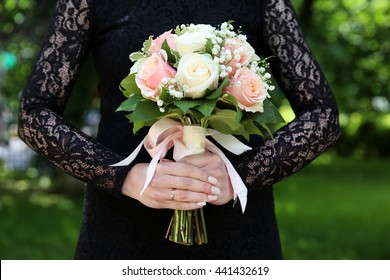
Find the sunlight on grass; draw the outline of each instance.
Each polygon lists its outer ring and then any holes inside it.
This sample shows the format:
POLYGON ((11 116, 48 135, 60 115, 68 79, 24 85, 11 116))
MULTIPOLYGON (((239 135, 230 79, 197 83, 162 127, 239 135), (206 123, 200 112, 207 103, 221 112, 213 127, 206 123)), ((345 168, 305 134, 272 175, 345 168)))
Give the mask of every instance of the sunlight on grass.
POLYGON ((336 158, 326 154, 318 159, 312 164, 293 176, 275 185, 276 208, 285 258, 290 259, 390 259, 390 239, 387 238, 387 234, 390 230, 390 225, 387 213, 390 213, 390 190, 388 186, 390 175, 388 171, 389 160, 356 160, 336 158))
POLYGON ((17 191, 16 193, 1 195, 0 200, 0 259, 72 259, 81 220, 81 199, 68 197, 64 195, 56 195, 34 192, 30 193, 17 191))
POLYGON ((331 153, 329 152, 322 155, 316 159, 310 164, 313 165, 328 165, 332 163, 335 159, 335 156, 331 153))

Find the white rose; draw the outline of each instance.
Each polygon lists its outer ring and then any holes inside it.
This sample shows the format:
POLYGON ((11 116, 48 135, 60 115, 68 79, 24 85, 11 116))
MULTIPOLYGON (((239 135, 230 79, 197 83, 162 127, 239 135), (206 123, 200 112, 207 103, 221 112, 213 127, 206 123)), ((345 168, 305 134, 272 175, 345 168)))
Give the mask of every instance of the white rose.
POLYGON ((186 55, 184 54, 192 53, 196 51, 204 50, 208 38, 212 37, 212 33, 207 29, 203 28, 198 31, 191 32, 187 32, 181 35, 174 38, 174 41, 176 45, 178 51, 181 56, 186 55))
POLYGON ((180 85, 184 88, 184 93, 186 97, 189 97, 194 99, 203 97, 207 89, 213 90, 218 87, 219 71, 218 64, 213 61, 209 55, 195 53, 191 53, 183 56, 179 62, 177 70, 176 79, 180 85))
POLYGON ((215 28, 212 26, 208 24, 198 24, 193 26, 194 30, 198 31, 199 32, 207 32, 211 34, 212 33, 215 31, 215 28))

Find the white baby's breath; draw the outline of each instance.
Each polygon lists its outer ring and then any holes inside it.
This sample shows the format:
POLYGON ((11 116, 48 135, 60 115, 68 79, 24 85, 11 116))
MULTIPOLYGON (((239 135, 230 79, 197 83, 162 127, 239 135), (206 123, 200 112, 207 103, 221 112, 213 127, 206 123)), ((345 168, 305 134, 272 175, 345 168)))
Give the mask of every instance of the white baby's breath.
POLYGON ((157 105, 160 107, 162 107, 164 103, 164 101, 159 99, 157 101, 157 105))

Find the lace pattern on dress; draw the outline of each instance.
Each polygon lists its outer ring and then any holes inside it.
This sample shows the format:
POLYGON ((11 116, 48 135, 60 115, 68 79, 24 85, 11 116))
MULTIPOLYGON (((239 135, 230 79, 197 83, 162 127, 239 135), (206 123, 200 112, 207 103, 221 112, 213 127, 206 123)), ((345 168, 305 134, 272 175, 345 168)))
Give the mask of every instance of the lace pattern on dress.
POLYGON ((107 166, 118 161, 120 157, 98 143, 90 137, 85 135, 62 118, 63 113, 67 99, 71 91, 77 75, 85 59, 88 48, 90 24, 88 4, 86 0, 74 1, 60 0, 57 5, 46 40, 34 66, 26 88, 21 99, 19 123, 19 135, 29 146, 51 161, 62 170, 86 182, 93 182, 101 188, 120 191, 118 185, 115 180, 118 169, 107 166))
POLYGON ((330 89, 302 34, 290 1, 272 0, 266 4, 265 13, 264 39, 268 53, 276 57, 270 61, 274 75, 288 98, 296 116, 295 120, 288 124, 276 133, 273 139, 268 139, 262 146, 247 154, 239 167, 248 186, 259 185, 271 185, 296 172, 313 160, 336 141, 339 136, 338 115, 337 108, 330 89))

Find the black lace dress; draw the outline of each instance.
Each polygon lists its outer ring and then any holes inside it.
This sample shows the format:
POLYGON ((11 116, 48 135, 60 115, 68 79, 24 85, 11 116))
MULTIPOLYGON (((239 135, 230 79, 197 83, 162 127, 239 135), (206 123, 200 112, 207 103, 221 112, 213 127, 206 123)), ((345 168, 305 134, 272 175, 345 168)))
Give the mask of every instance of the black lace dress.
MULTIPOLYGON (((44 44, 21 98, 19 130, 20 137, 34 150, 46 157, 63 171, 86 182, 83 220, 75 257, 79 259, 281 259, 282 255, 274 209, 272 185, 302 168, 336 141, 339 135, 337 108, 331 92, 303 37, 290 2, 286 0, 149 0, 59 0, 44 44), (158 35, 182 23, 209 23, 215 26, 232 18, 248 37, 249 41, 255 47, 258 54, 274 57, 271 61, 273 73, 296 113, 296 119, 277 132, 274 138, 263 140, 252 138, 250 145, 255 149, 240 156, 230 158, 249 189, 247 211, 242 215, 239 205, 233 208, 231 203, 221 206, 205 205, 209 244, 190 247, 175 244, 163 239, 173 210, 158 210, 148 208, 136 201, 121 194, 121 186, 130 167, 112 167, 108 166, 126 157, 142 139, 146 130, 136 136, 132 134, 131 124, 116 109, 124 99, 117 86, 128 73, 131 65, 127 55, 141 47, 144 40, 150 35, 158 35), (99 79, 98 87, 101 99, 101 121, 97 139, 90 138, 68 123, 62 116, 66 103, 83 62, 91 51, 93 55, 99 79)), ((144 150, 134 163, 151 161, 149 156, 144 150)))

